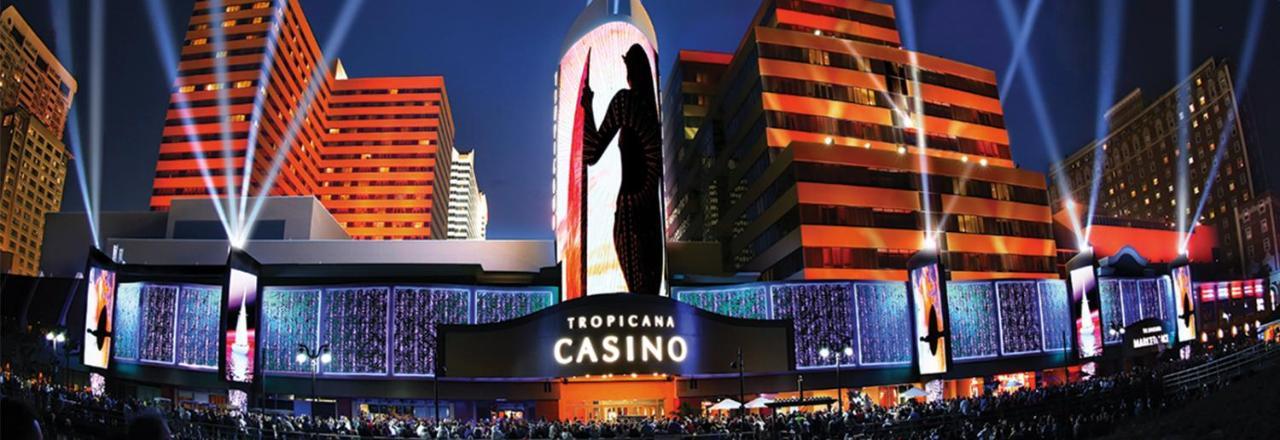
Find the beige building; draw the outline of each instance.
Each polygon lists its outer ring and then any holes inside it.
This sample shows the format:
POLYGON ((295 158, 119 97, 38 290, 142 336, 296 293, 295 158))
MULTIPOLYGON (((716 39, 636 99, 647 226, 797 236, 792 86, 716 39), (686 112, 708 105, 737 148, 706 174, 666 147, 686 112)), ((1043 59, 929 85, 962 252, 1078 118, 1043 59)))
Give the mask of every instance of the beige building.
POLYGON ((0 112, 3 116, 0 126, 0 253, 4 254, 3 270, 7 273, 36 275, 39 262, 40 245, 43 235, 45 214, 59 210, 66 176, 66 166, 71 157, 60 139, 77 85, 75 80, 13 7, 9 6, 0 15, 0 112))

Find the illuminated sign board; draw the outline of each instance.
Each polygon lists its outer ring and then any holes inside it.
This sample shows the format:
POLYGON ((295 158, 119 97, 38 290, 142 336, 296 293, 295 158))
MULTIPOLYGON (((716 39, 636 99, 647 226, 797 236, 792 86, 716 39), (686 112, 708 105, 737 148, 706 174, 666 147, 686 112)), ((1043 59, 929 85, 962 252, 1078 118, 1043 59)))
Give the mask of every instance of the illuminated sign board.
POLYGON ((1085 251, 1073 258, 1068 263, 1071 292, 1071 311, 1074 323, 1077 351, 1078 357, 1082 359, 1091 358, 1101 355, 1103 346, 1100 312, 1101 307, 1100 292, 1096 275, 1096 264, 1091 251, 1085 251))
POLYGON ((1170 345, 1170 336, 1163 324, 1159 319, 1149 318, 1137 322, 1126 328, 1125 336, 1126 346, 1130 354, 1138 354, 1149 352, 1154 349, 1162 350, 1170 345))
POLYGON ((514 320, 478 325, 442 325, 438 327, 439 341, 438 351, 443 368, 441 374, 453 377, 509 378, 514 377, 565 377, 612 374, 711 374, 736 372, 732 365, 740 348, 746 372, 774 372, 794 369, 794 330, 790 320, 749 320, 718 315, 666 297, 643 295, 600 295, 562 303, 514 320))
POLYGON ((1198 334, 1196 316, 1197 296, 1192 286, 1191 271, 1189 265, 1182 265, 1172 268, 1171 273, 1174 303, 1177 325, 1177 342, 1186 342, 1195 340, 1198 334))
POLYGON ((629 11, 609 10, 620 3, 599 1, 588 5, 569 35, 578 37, 564 51, 556 77, 555 138, 553 208, 558 262, 561 267, 564 300, 601 293, 627 292, 665 295, 665 237, 660 189, 663 175, 656 44, 646 15, 637 2, 621 2, 629 11))
POLYGON ((257 364, 259 316, 258 311, 259 298, 258 287, 258 264, 251 257, 239 251, 233 251, 228 262, 228 277, 224 288, 222 316, 222 356, 221 369, 224 379, 230 382, 248 384, 254 381, 257 364))
POLYGON ((948 350, 949 333, 945 299, 945 276, 937 253, 932 251, 920 251, 908 262, 914 323, 914 338, 916 363, 921 376, 946 373, 950 354, 948 350))
POLYGON ((86 300, 84 345, 82 361, 85 366, 92 368, 105 369, 109 367, 111 349, 114 338, 113 327, 113 312, 115 307, 116 287, 116 274, 110 259, 96 249, 91 249, 87 272, 88 276, 88 284, 86 290, 86 300))

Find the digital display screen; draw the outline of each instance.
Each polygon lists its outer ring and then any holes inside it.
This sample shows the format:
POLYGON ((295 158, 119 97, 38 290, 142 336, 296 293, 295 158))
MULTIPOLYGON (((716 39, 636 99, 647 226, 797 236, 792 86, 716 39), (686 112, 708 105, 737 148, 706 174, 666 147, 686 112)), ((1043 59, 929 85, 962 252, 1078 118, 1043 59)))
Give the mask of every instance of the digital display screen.
POLYGON ((553 208, 558 260, 561 267, 564 300, 593 294, 626 292, 665 295, 665 238, 660 190, 663 171, 655 46, 638 27, 628 22, 612 20, 589 31, 568 48, 559 63, 555 115, 554 196, 553 208))
POLYGON ((224 357, 225 379, 232 382, 250 383, 254 380, 257 342, 258 317, 256 313, 258 300, 257 275, 231 267, 227 290, 225 308, 223 315, 223 325, 225 341, 224 357))
POLYGON ((1095 270, 1092 264, 1073 269, 1069 273, 1071 284, 1073 313, 1075 320, 1076 340, 1080 358, 1091 358, 1101 355, 1103 345, 1100 312, 1101 303, 1095 270))
POLYGON ((946 373, 947 369, 947 321, 944 315, 945 306, 942 291, 940 266, 934 259, 934 262, 910 270, 916 341, 915 339, 917 363, 920 374, 925 375, 946 373))
POLYGON ((1177 324, 1177 342, 1186 342, 1194 340, 1198 334, 1196 322, 1196 296, 1192 283, 1190 266, 1183 265, 1172 269, 1171 273, 1177 324))
POLYGON ((83 358, 83 363, 86 367, 105 369, 109 366, 111 346, 113 339, 113 316, 116 288, 116 272, 93 265, 89 269, 89 283, 87 287, 87 293, 83 358))

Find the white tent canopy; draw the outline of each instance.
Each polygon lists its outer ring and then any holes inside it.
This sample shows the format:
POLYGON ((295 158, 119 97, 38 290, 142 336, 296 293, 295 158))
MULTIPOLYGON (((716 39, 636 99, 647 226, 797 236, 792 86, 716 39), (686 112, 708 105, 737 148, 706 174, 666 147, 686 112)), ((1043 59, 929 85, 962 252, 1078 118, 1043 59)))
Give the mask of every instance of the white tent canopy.
POLYGON ((774 400, 761 396, 752 400, 745 405, 746 408, 751 409, 758 409, 767 407, 767 404, 772 403, 774 400))
POLYGON ((914 398, 923 397, 927 395, 925 391, 919 388, 914 387, 900 395, 901 398, 910 399, 914 398))
POLYGON ((729 410, 741 408, 742 404, 732 399, 725 399, 708 408, 712 411, 723 410, 729 410))

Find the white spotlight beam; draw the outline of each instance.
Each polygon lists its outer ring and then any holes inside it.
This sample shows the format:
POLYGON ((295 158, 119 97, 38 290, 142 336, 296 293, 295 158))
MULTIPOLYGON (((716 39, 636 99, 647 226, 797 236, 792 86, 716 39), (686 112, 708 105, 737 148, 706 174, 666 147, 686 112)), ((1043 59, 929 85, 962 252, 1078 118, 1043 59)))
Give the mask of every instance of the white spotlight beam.
MULTIPOLYGON (((228 238, 233 237, 231 230, 229 218, 222 205, 216 199, 218 192, 217 187, 211 176, 199 136, 195 133, 189 107, 186 101, 174 100, 175 104, 182 120, 185 134, 188 141, 192 146, 192 152, 196 159, 198 168, 212 204, 228 238)), ((177 49, 173 44, 174 38, 169 28, 169 15, 167 6, 163 0, 147 0, 147 7, 149 19, 152 23, 152 29, 156 34, 156 48, 164 63, 168 81, 171 86, 176 87, 176 83, 178 63, 176 55, 177 49)))
POLYGON ((1266 9, 1266 0, 1252 0, 1248 24, 1246 29, 1244 45, 1241 50, 1240 63, 1235 72, 1233 83, 1236 97, 1228 108, 1223 127, 1219 137, 1215 154, 1193 215, 1191 224, 1182 242, 1182 248, 1186 247, 1195 228, 1200 224, 1198 220, 1202 215, 1211 191, 1218 177, 1222 160, 1228 148, 1232 131, 1238 129, 1237 106, 1236 99, 1244 94, 1252 68, 1256 52, 1257 45, 1266 9))
POLYGON ((921 184, 921 202, 924 213, 925 237, 926 241, 935 240, 937 234, 933 224, 927 152, 927 139, 919 79, 919 74, 916 34, 914 26, 914 8, 911 0, 898 0, 897 5, 900 21, 903 25, 903 44, 908 51, 911 71, 911 91, 912 119, 916 136, 917 157, 921 184))
POLYGON ((248 215, 237 239, 241 242, 247 240, 251 233, 257 218, 288 154, 306 117, 334 57, 338 53, 364 0, 353 0, 345 3, 338 15, 338 19, 328 39, 322 47, 326 47, 323 63, 314 68, 302 97, 283 138, 273 158, 271 166, 248 215))
POLYGON ((231 127, 229 109, 229 93, 227 69, 227 59, 229 55, 226 51, 226 32, 221 24, 225 19, 223 0, 210 0, 212 30, 211 37, 215 52, 214 63, 214 74, 218 87, 216 94, 218 110, 221 149, 224 174, 223 178, 225 189, 224 195, 229 221, 229 229, 234 236, 238 233, 238 219, 234 216, 237 211, 236 206, 236 185, 234 160, 232 148, 231 127))
MULTIPOLYGON (((1189 208, 1189 169, 1188 126, 1193 116, 1188 107, 1190 100, 1190 83, 1184 86, 1180 84, 1175 92, 1177 121, 1176 148, 1178 152, 1176 165, 1176 204, 1174 212, 1178 234, 1179 245, 1184 242, 1188 230, 1186 212, 1189 208)), ((1178 0, 1176 7, 1177 78, 1181 81, 1190 75, 1191 63, 1191 20, 1192 6, 1190 0, 1178 0)))
MULTIPOLYGON (((69 131, 66 142, 73 156, 74 170, 81 197, 90 229, 92 239, 96 246, 101 245, 98 226, 95 221, 94 206, 91 202, 91 193, 85 163, 87 159, 82 149, 80 128, 77 111, 73 110, 68 112, 67 130, 69 131)), ((72 49, 72 27, 70 26, 69 7, 66 0, 60 0, 51 3, 52 21, 56 30, 55 35, 57 53, 60 60, 69 71, 75 71, 72 49)))
POLYGON ((1034 29, 1034 24, 1037 19, 1042 0, 1031 0, 1027 11, 1024 15, 1012 50, 1012 54, 1000 83, 999 95, 1002 99, 1007 96, 1009 90, 1013 83, 1013 79, 1034 29))
MULTIPOLYGON (((1057 158, 1062 157, 1060 148, 1057 143, 1056 133, 1041 89, 1033 57, 1030 53, 1025 53, 1021 60, 1020 65, 1024 85, 1028 92, 1037 124, 1040 129, 1042 141, 1050 157, 1057 158)), ((997 3, 1009 38, 1016 39, 1018 34, 1017 12, 1011 0, 998 0, 997 3)), ((1078 241, 1082 241, 1084 237, 1081 228, 1080 219, 1074 203, 1067 203, 1066 207, 1073 231, 1078 241)), ((1072 194, 1066 176, 1063 176, 1055 181, 1062 196, 1067 198, 1072 194)))
POLYGON ((285 0, 274 0, 272 24, 267 37, 262 68, 260 69, 252 113, 250 117, 249 133, 246 145, 240 190, 237 216, 237 230, 243 230, 246 226, 247 211, 246 207, 250 190, 253 167, 259 135, 260 120, 265 106, 267 85, 274 66, 275 53, 281 28, 280 23, 283 19, 284 15, 285 0))
MULTIPOLYGON (((90 59, 89 92, 90 118, 89 123, 90 137, 89 173, 91 194, 92 216, 91 224, 100 225, 100 211, 102 168, 102 146, 103 118, 102 101, 103 81, 105 26, 105 8, 102 1, 90 2, 90 59)), ((99 248, 103 243, 95 243, 99 248)))
POLYGON ((1099 17, 1100 21, 1099 34, 1099 59, 1097 85, 1098 89, 1098 97, 1096 103, 1095 139, 1100 140, 1094 145, 1093 168, 1089 201, 1085 218, 1084 237, 1087 244, 1091 233, 1106 159, 1105 151, 1101 146, 1107 142, 1108 124, 1106 115, 1114 97, 1119 60, 1118 56, 1122 43, 1123 34, 1120 27, 1125 15, 1125 3, 1118 1, 1105 1, 1100 4, 1099 17))

